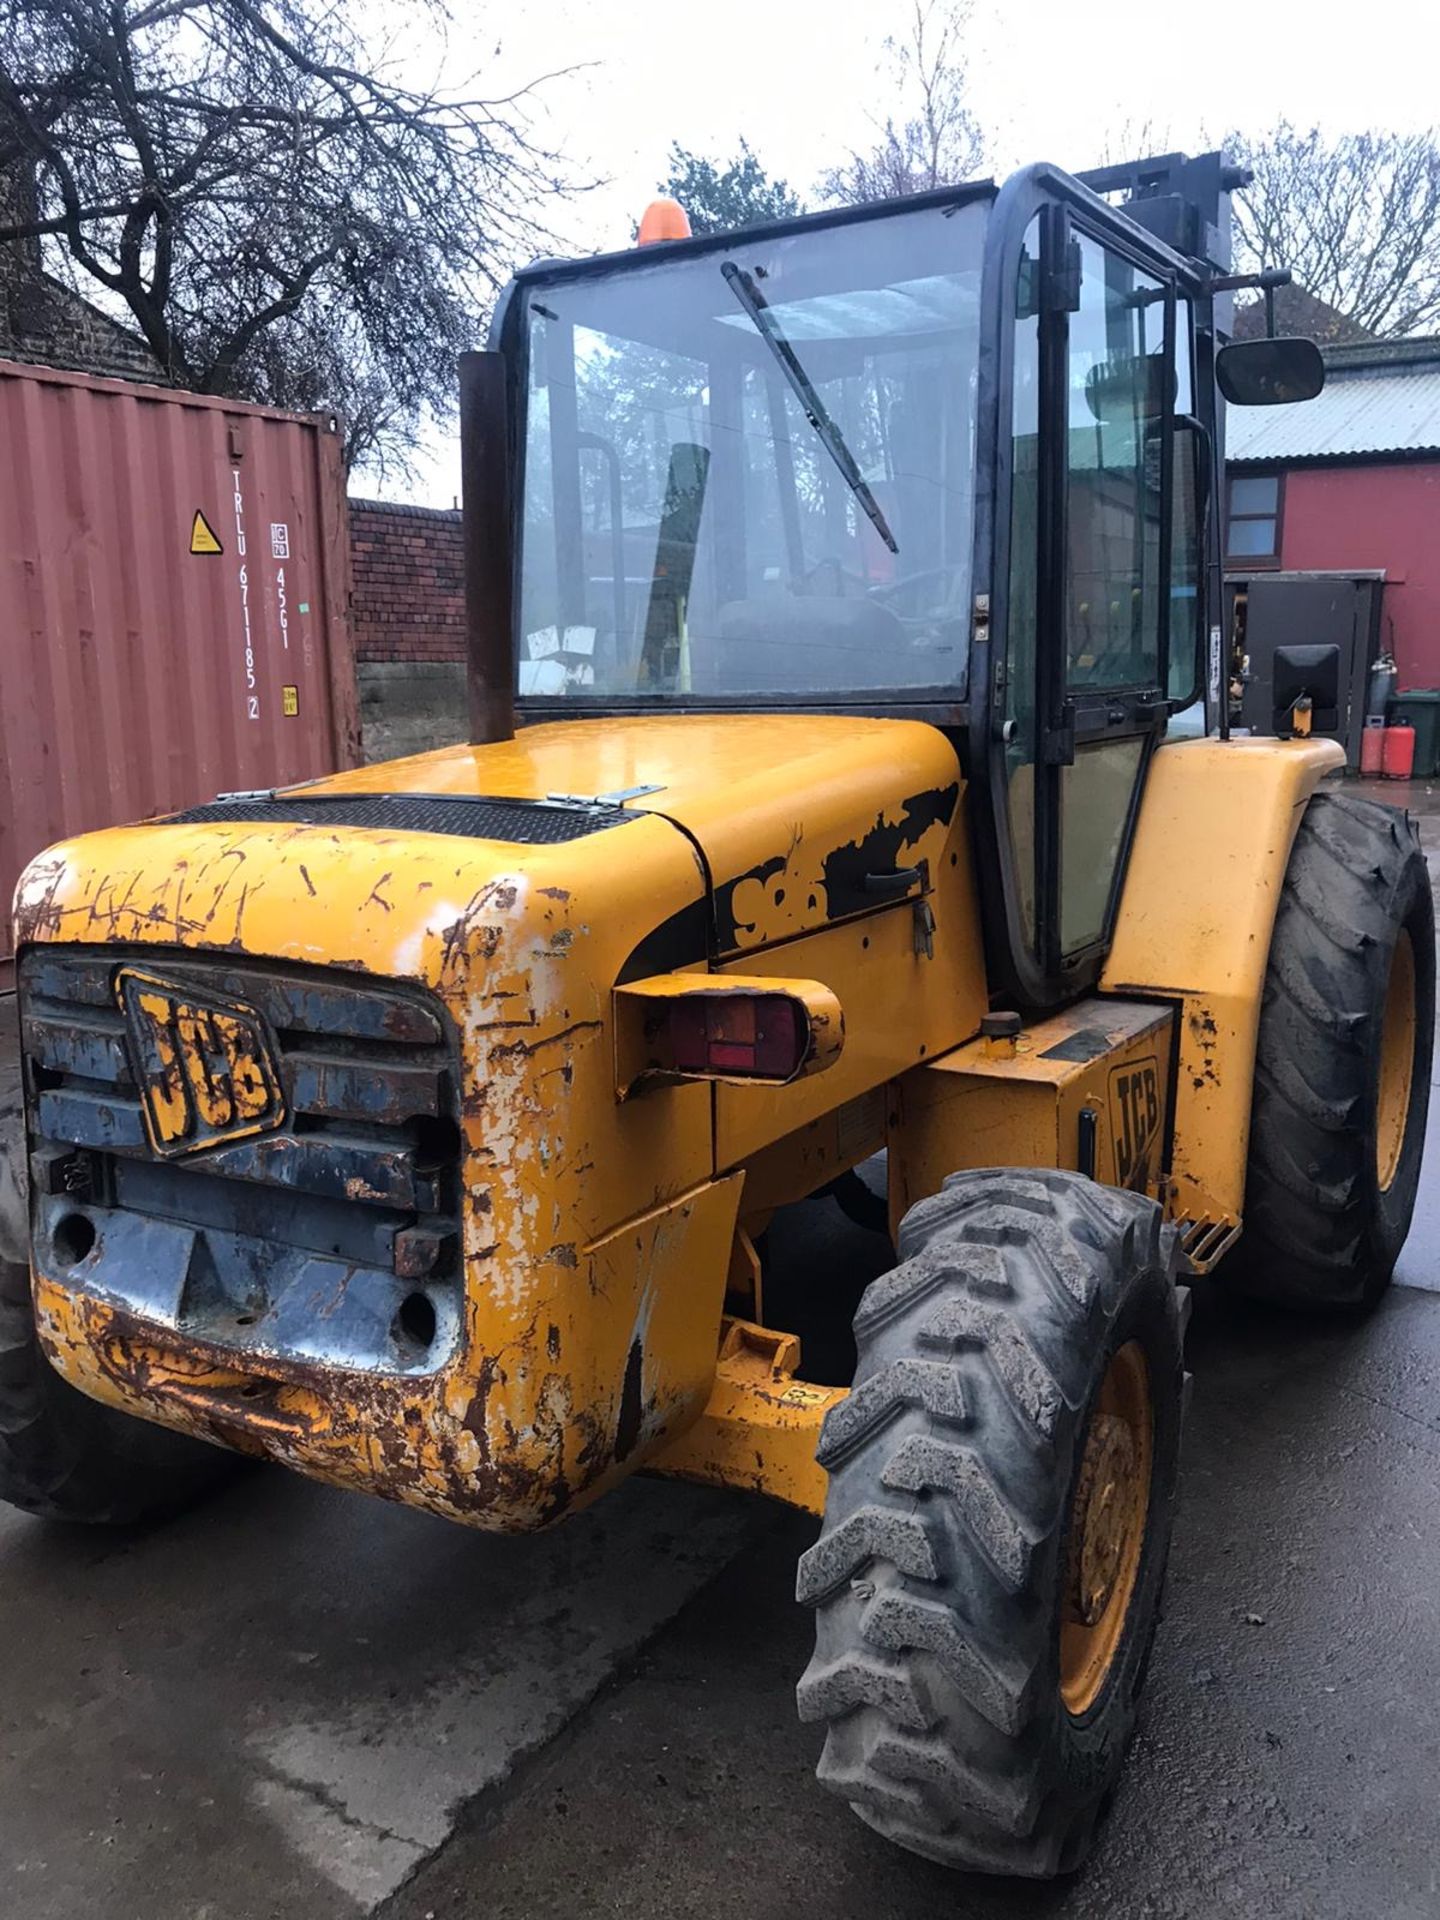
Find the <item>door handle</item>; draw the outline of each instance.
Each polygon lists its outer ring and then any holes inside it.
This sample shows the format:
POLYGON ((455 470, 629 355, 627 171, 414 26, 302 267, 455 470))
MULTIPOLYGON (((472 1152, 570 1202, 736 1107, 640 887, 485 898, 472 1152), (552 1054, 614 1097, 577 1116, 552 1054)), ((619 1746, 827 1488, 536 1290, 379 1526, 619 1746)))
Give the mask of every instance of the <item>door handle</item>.
POLYGON ((866 893, 884 897, 896 897, 904 895, 913 887, 925 885, 926 875, 924 865, 911 868, 898 868, 888 872, 867 873, 864 877, 864 889, 866 893))

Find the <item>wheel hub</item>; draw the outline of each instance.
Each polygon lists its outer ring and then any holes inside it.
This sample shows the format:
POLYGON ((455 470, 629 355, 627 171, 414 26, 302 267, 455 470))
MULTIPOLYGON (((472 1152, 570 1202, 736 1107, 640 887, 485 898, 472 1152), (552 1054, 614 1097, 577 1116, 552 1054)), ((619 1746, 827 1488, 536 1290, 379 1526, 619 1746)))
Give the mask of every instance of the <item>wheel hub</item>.
POLYGON ((1393 955, 1382 1018, 1379 1072, 1376 1105, 1376 1170, 1381 1191, 1388 1190, 1395 1180, 1408 1128, 1417 1034, 1417 1005, 1414 951, 1408 931, 1401 929, 1393 955))
POLYGON ((1087 1429, 1069 1517, 1060 1629, 1060 1689, 1066 1709, 1075 1717, 1088 1712, 1105 1688, 1121 1645, 1139 1573, 1148 1520, 1153 1446, 1153 1417, 1147 1364, 1140 1344, 1131 1340, 1111 1356, 1087 1429))
POLYGON ((1067 1596, 1073 1617, 1090 1628, 1100 1620, 1113 1596, 1121 1568, 1130 1517, 1129 1492, 1138 1468, 1138 1450, 1127 1422, 1115 1415, 1096 1415, 1089 1432, 1073 1514, 1067 1596))

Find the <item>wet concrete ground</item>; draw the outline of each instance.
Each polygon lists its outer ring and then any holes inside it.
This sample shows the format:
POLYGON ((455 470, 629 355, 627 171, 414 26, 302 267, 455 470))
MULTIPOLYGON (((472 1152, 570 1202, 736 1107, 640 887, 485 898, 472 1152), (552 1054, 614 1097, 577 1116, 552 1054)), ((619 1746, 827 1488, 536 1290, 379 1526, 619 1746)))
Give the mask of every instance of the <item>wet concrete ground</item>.
POLYGON ((814 1536, 810 1522, 780 1515, 531 1769, 506 1802, 476 1808, 449 1845, 382 1911, 393 1920, 565 1920, 580 1914, 624 1914, 628 1920, 935 1920, 1188 1920, 1234 1914, 1276 1920, 1431 1920, 1440 1910, 1440 1603, 1440 1294, 1399 1287, 1361 1330, 1313 1332, 1235 1307, 1202 1287, 1189 1343, 1196 1380, 1185 1450, 1183 1505, 1140 1735, 1095 1856, 1072 1882, 1044 1888, 955 1876, 889 1848, 811 1781, 819 1736, 795 1722, 791 1689, 809 1654, 810 1622, 791 1601, 794 1560, 814 1536))
POLYGON ((102 1534, 58 1529, 9 1512, 0 1521, 0 1907, 5 1920, 343 1920, 372 1910, 448 1838, 458 1808, 504 1780, 518 1758, 559 1732, 594 1691, 737 1552, 755 1519, 738 1499, 663 1483, 626 1487, 603 1510, 543 1539, 497 1540, 273 1472, 255 1472, 188 1517, 148 1533, 102 1534))
MULTIPOLYGON (((9 1920, 348 1920, 543 1920, 612 1913, 632 1919, 869 1920, 1246 1915, 1316 1920, 1440 1915, 1440 1498, 1440 1241, 1433 1213, 1440 1173, 1431 1155, 1426 1216, 1381 1313, 1361 1328, 1310 1329, 1235 1306, 1216 1285, 1199 1289, 1189 1351, 1196 1378, 1171 1584, 1140 1736, 1098 1854, 1078 1881, 1051 1890, 956 1879, 889 1849, 813 1784, 817 1736, 794 1720, 793 1685, 808 1656, 809 1619, 792 1602, 794 1564, 815 1523, 743 1497, 634 1482, 589 1516, 541 1540, 494 1540, 273 1473, 257 1472, 190 1517, 149 1535, 74 1535, 7 1514, 0 1522, 0 1912, 9 1920)), ((776 1224, 776 1264, 819 1262, 855 1292, 883 1258, 876 1243, 817 1203, 776 1224)))
MULTIPOLYGON (((0 1915, 6 1920, 349 1920, 538 1920, 594 1914, 849 1920, 1250 1915, 1316 1920, 1440 1915, 1440 1240, 1440 1101, 1416 1224, 1393 1292, 1365 1326, 1311 1329, 1244 1309, 1202 1286, 1190 1337, 1196 1383, 1170 1589, 1139 1740, 1096 1857, 1074 1882, 1046 1889, 956 1878, 888 1848, 812 1783, 817 1734, 795 1723, 792 1686, 807 1657, 810 1622, 791 1601, 794 1563, 816 1523, 741 1497, 639 1481, 555 1536, 495 1541, 276 1474, 256 1472, 191 1517, 149 1535, 78 1535, 0 1514, 0 1915)), ((884 1258, 880 1244, 815 1202, 775 1225, 776 1285, 821 1270, 853 1297, 884 1258)), ((1440 795, 1420 795, 1430 833, 1440 831, 1440 795)))

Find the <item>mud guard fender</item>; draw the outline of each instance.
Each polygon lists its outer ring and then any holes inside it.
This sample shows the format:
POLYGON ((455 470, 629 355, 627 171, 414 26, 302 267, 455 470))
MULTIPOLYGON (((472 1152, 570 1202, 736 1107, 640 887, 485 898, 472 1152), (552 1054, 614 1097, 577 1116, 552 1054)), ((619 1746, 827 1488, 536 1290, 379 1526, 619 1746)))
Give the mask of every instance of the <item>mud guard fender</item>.
POLYGON ((1293 840, 1308 801, 1323 777, 1344 765, 1343 751, 1334 740, 1199 739, 1161 747, 1149 771, 1112 943, 1099 985, 1104 993, 1172 998, 1181 1002, 1169 1213, 1191 1227, 1195 1242, 1219 1249, 1239 1222, 1242 1209, 1260 1006, 1273 926, 1293 840))

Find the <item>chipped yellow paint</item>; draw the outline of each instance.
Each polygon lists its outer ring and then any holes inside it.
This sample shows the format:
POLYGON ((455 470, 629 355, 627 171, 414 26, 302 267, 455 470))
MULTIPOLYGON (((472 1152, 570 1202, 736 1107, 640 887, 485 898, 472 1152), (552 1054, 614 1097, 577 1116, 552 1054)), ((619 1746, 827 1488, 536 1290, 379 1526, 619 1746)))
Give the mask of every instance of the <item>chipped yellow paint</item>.
POLYGON ((1289 855, 1306 803, 1324 776, 1343 765, 1343 752, 1335 741, 1311 740, 1197 740, 1164 747, 1152 760, 1113 940, 1100 982, 1105 992, 1164 996, 1181 1001, 1170 1211, 1176 1219, 1234 1225, 1241 1219, 1259 1017, 1271 936, 1289 855))
POLYGON ((541 797, 548 793, 595 795, 656 786, 628 804, 631 810, 661 814, 679 823, 703 848, 718 900, 734 930, 721 949, 751 951, 825 924, 833 909, 831 857, 880 827, 893 829, 906 865, 927 854, 935 867, 946 831, 918 824, 906 832, 907 807, 916 797, 957 787, 960 777, 956 752, 937 730, 920 722, 790 714, 665 715, 549 724, 525 729, 511 741, 481 747, 457 746, 375 767, 356 769, 307 786, 307 793, 485 793, 500 797, 541 797))
MULTIPOLYGON (((145 1327, 95 1295, 60 1288, 37 1276, 37 1320, 45 1348, 64 1377, 106 1403, 271 1458, 328 1483, 355 1486, 479 1526, 520 1530, 537 1527, 587 1503, 650 1458, 704 1409, 713 1382, 729 1247, 742 1178, 733 1174, 657 1209, 585 1250, 558 1250, 512 1336, 433 1380, 352 1375, 338 1383, 321 1368, 248 1357, 242 1372, 221 1356, 145 1327)), ((478 1314, 473 1296, 468 1308, 495 1341, 498 1315, 478 1314)))
MULTIPOLYGON (((185 1091, 186 1078, 181 1054, 182 1038, 173 1022, 174 1004, 169 994, 155 989, 136 994, 136 1008, 152 1028, 157 1070, 146 1078, 140 1089, 143 1109, 151 1142, 159 1149, 181 1140, 190 1129, 190 1113, 185 1091)), ((118 982, 122 987, 126 978, 140 978, 123 971, 118 982)))
POLYGON ((848 1389, 817 1386, 794 1378, 800 1362, 800 1343, 794 1337, 741 1321, 727 1323, 709 1402, 700 1418, 685 1430, 652 1463, 657 1472, 707 1483, 734 1486, 762 1493, 819 1516, 824 1509, 827 1476, 815 1457, 821 1426, 828 1410, 846 1397, 848 1389))
POLYGON ((1081 1114, 1092 1115, 1095 1177, 1100 1183, 1159 1196, 1164 1188, 1161 1158, 1166 1135, 1174 1012, 1168 1008, 1095 996, 1023 1030, 1013 1053, 993 1052, 985 1039, 972 1040, 933 1064, 912 1070, 895 1085, 887 1136, 891 1233, 911 1204, 937 1191, 951 1172, 984 1167, 1080 1167, 1081 1114))
MULTIPOLYGON (((523 796, 658 788, 632 803, 633 822, 553 847, 396 832, 292 825, 144 825, 63 844, 31 864, 17 895, 18 942, 121 946, 154 959, 202 949, 414 983, 434 994, 453 1024, 462 1069, 464 1328, 454 1359, 431 1378, 340 1375, 199 1346, 121 1313, 82 1283, 37 1286, 40 1334, 57 1366, 79 1388, 129 1410, 480 1526, 536 1527, 583 1503, 636 1465, 755 1486, 818 1511, 824 1482, 812 1454, 821 1416, 841 1393, 795 1380, 796 1353, 764 1329, 731 1330, 716 1368, 723 1298, 740 1229, 758 1233, 768 1209, 822 1183, 877 1144, 895 1082, 950 1055, 925 1084, 985 1078, 982 1053, 953 1054, 976 1033, 987 998, 958 764, 942 735, 917 723, 822 716, 691 716, 567 723, 339 776, 318 790, 523 796), (782 1087, 654 1083, 617 1098, 617 984, 656 971, 656 942, 680 975, 707 964, 691 947, 712 890, 721 982, 803 983, 844 1010, 844 1047, 825 1071, 782 1087), (869 888, 870 874, 914 876, 903 899, 869 888)), ((1316 741, 1167 746, 1153 762, 1104 991, 1181 1004, 1172 1212, 1238 1220, 1261 982, 1284 865, 1303 804, 1338 752, 1316 741)), ((1070 1130, 1083 1075, 1041 1102, 1070 1130)), ((902 1164, 896 1176, 923 1187, 935 1170, 902 1164)))
MULTIPOLYGON (((454 1025, 461 1066, 464 1326, 454 1359, 430 1378, 348 1375, 195 1345, 163 1327, 128 1319, 83 1283, 37 1286, 41 1337, 60 1371, 81 1389, 130 1411, 484 1527, 527 1529, 582 1504, 701 1416, 714 1376, 724 1289, 742 1196, 744 1160, 887 1077, 895 1003, 857 953, 904 951, 936 1050, 968 1037, 984 1005, 978 927, 960 821, 962 791, 953 749, 921 724, 798 716, 665 717, 537 727, 496 746, 456 749, 336 777, 320 790, 542 796, 656 785, 631 823, 555 846, 525 846, 406 832, 284 824, 159 824, 112 830, 60 845, 30 865, 17 894, 17 941, 142 948, 161 972, 167 955, 200 949, 415 983, 435 995, 454 1025), (708 872, 727 915, 728 951, 746 950, 745 972, 815 981, 839 998, 848 1018, 845 1049, 831 1071, 783 1090, 668 1083, 616 1100, 614 991, 644 939, 663 935, 670 948, 703 918, 708 872), (926 861, 934 957, 916 953, 916 905, 856 902, 856 874, 908 867, 926 861), (733 1095, 762 1105, 718 1145, 711 1105, 733 1095), (837 943, 826 918, 844 909, 855 936, 837 943), (751 900, 744 884, 764 874, 769 893, 751 900), (854 1014, 845 1000, 851 982, 867 994, 854 1014)), ((676 966, 705 964, 680 948, 676 966)))
POLYGON ((752 977, 800 972, 828 983, 845 1011, 845 1051, 823 1080, 800 1080, 779 1088, 718 1087, 716 1094, 717 1165, 745 1163, 776 1141, 862 1097, 918 1063, 936 1058, 975 1033, 989 1005, 963 792, 950 827, 930 826, 903 858, 908 865, 924 858, 933 879, 925 899, 905 898, 867 915, 808 933, 772 949, 747 953, 717 969, 721 979, 732 971, 752 977), (917 906, 934 916, 928 951, 916 923, 917 906))

